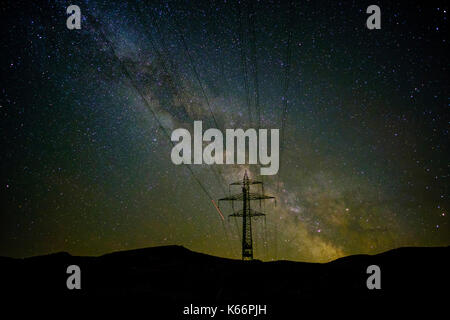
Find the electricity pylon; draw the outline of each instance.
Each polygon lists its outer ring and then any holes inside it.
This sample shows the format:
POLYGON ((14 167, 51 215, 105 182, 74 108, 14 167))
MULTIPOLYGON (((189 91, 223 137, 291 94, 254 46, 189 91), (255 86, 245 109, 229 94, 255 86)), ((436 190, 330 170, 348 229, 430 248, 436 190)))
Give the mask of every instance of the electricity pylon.
POLYGON ((242 260, 252 260, 253 258, 252 226, 252 218, 262 216, 266 217, 264 213, 251 209, 250 204, 253 200, 260 200, 274 199, 274 196, 265 195, 262 181, 249 180, 246 170, 242 181, 234 182, 229 185, 234 186, 238 185, 242 187, 242 193, 240 193, 219 199, 219 205, 221 201, 232 201, 233 213, 228 216, 231 217, 242 217, 242 260), (260 184, 262 188, 262 193, 250 193, 250 185, 255 185, 260 184), (234 201, 243 201, 243 206, 242 210, 234 211, 234 201))

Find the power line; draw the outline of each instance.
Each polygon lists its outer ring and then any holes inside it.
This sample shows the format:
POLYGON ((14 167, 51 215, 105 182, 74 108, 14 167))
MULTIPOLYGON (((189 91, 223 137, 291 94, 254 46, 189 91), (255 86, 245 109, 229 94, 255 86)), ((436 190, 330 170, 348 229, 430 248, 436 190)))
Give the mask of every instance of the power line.
POLYGON ((283 105, 280 118, 281 126, 280 152, 280 166, 278 174, 277 191, 279 191, 279 182, 281 174, 282 155, 284 150, 284 140, 286 128, 286 122, 288 110, 288 104, 287 93, 289 88, 290 78, 291 54, 292 30, 292 25, 294 16, 294 12, 295 8, 292 0, 289 6, 289 17, 288 22, 286 26, 286 30, 288 34, 288 40, 286 50, 286 63, 284 67, 284 78, 282 100, 282 105, 283 105))
MULTIPOLYGON (((102 39, 108 46, 113 54, 114 57, 120 66, 123 72, 146 106, 156 120, 159 126, 163 132, 169 140, 171 145, 175 146, 174 142, 171 139, 169 134, 166 129, 162 124, 156 112, 148 102, 146 98, 135 83, 127 68, 122 61, 118 56, 112 44, 106 36, 102 30, 100 26, 94 16, 88 15, 88 17, 94 27, 99 33, 102 39)), ((193 170, 190 165, 186 165, 186 167, 189 171, 192 177, 198 184, 202 190, 207 196, 211 201, 215 201, 211 195, 206 188, 195 174, 193 170)), ((161 55, 158 50, 154 41, 153 37, 149 36, 151 44, 163 64, 163 68, 165 73, 169 74, 161 55)), ((222 216, 221 222, 228 246, 230 246, 230 243, 228 233, 222 216)), ((214 174, 216 172, 213 170, 214 174)), ((223 190, 223 186, 221 185, 223 190)))
MULTIPOLYGON (((288 34, 288 40, 286 50, 286 63, 284 67, 285 74, 284 75, 283 92, 282 99, 283 107, 281 113, 280 120, 281 124, 280 153, 279 161, 280 165, 277 180, 277 193, 279 192, 281 171, 282 165, 282 156, 284 149, 284 140, 286 128, 286 123, 288 108, 288 103, 287 94, 289 87, 290 77, 291 53, 292 31, 292 27, 295 9, 293 1, 291 1, 289 7, 289 17, 288 22, 286 25, 286 30, 288 34)), ((275 257, 277 257, 278 243, 278 222, 276 219, 275 224, 275 257)))
MULTIPOLYGON (((219 126, 214 115, 209 99, 204 89, 203 84, 197 71, 191 55, 189 48, 181 30, 177 30, 178 33, 181 38, 184 47, 190 60, 190 63, 200 87, 203 95, 208 106, 210 113, 217 128, 219 128, 219 126)), ((175 71, 175 64, 169 56, 169 52, 165 43, 164 38, 160 29, 159 26, 155 28, 161 39, 161 44, 166 53, 169 62, 175 71)), ((212 171, 222 190, 225 192, 224 185, 226 183, 223 177, 217 171, 214 167, 209 166, 209 169, 212 171), (222 183, 219 182, 222 181, 222 183)), ((227 229, 225 225, 222 216, 222 221, 221 221, 228 244, 229 240, 227 229)), ((154 49, 157 53, 159 52, 154 43, 153 45, 154 49)), ((178 29, 180 29, 178 22, 175 20, 176 25, 178 29)), ((180 83, 179 87, 180 91, 184 91, 180 83)), ((153 39, 152 35, 149 32, 149 38, 153 39)), ((143 19, 140 13, 141 20, 145 21, 147 20, 143 19)), ((154 15, 152 14, 153 19, 156 20, 154 15)), ((166 68, 165 73, 169 74, 166 68)))
MULTIPOLYGON (((220 128, 213 111, 207 94, 202 81, 196 67, 188 46, 180 26, 176 18, 174 16, 175 27, 176 25, 176 30, 180 38, 189 60, 192 69, 195 77, 200 87, 203 96, 210 112, 212 118, 216 127, 216 128, 220 128)), ((218 183, 224 191, 223 186, 226 183, 222 176, 213 168, 211 168, 217 180, 222 180, 223 184, 218 183)))
POLYGON ((180 37, 182 43, 187 55, 194 73, 194 74, 199 85, 203 96, 206 102, 212 118, 216 126, 216 128, 220 128, 217 121, 215 117, 208 97, 205 90, 202 82, 196 68, 188 46, 181 30, 181 28, 178 23, 178 22, 174 16, 175 26, 176 24, 176 29, 180 37))
MULTIPOLYGON (((153 49, 162 63, 163 69, 166 74, 171 75, 167 68, 165 60, 171 65, 173 72, 177 73, 176 70, 176 66, 172 59, 170 58, 168 49, 166 44, 162 33, 159 27, 156 22, 154 24, 150 23, 151 25, 155 25, 155 29, 160 37, 161 41, 162 50, 166 52, 166 59, 163 58, 162 54, 160 53, 155 41, 151 33, 152 32, 146 32, 148 36, 153 49)), ((222 176, 221 177, 213 167, 208 167, 213 173, 218 180, 222 180, 223 183, 226 184, 222 176)), ((142 17, 142 6, 136 10, 142 22, 146 24, 147 20, 142 17)), ((182 85, 177 82, 174 82, 180 92, 184 91, 182 85)), ((214 115, 211 108, 209 108, 215 123, 218 124, 215 121, 214 115)), ((152 18, 156 21, 156 18, 150 9, 152 18)), ((175 77, 171 77, 173 80, 181 78, 175 75, 175 77)), ((222 184, 219 183, 223 191, 225 190, 222 184)), ((199 78, 198 78, 200 85, 203 86, 199 78)), ((206 99, 208 98, 203 90, 203 92, 205 95, 206 99)), ((209 100, 206 101, 209 102, 209 100)))
POLYGON ((245 41, 244 36, 241 7, 240 2, 237 2, 237 6, 239 19, 238 27, 239 37, 239 42, 241 61, 241 65, 243 73, 244 81, 245 96, 247 105, 248 113, 249 125, 251 126, 252 121, 251 112, 251 105, 250 98, 248 74, 247 65, 247 59, 245 51, 244 42, 245 41))
POLYGON ((259 129, 261 125, 261 113, 259 99, 260 98, 259 89, 258 65, 256 57, 256 42, 255 23, 255 19, 256 13, 254 9, 252 4, 252 0, 247 1, 247 15, 249 26, 251 36, 252 40, 250 44, 253 66, 253 70, 255 101, 255 105, 257 112, 257 128, 259 129))
MULTIPOLYGON (((94 27, 99 33, 102 39, 108 46, 113 54, 114 57, 120 66, 124 74, 128 79, 133 87, 140 97, 157 122, 159 126, 170 142, 171 146, 176 146, 175 145, 166 129, 162 124, 156 112, 153 108, 148 102, 146 98, 135 83, 127 68, 122 61, 118 56, 113 46, 105 34, 101 29, 96 19, 92 16, 88 14, 88 19, 90 17, 91 23, 94 27)), ((194 179, 198 184, 210 200, 215 200, 211 195, 206 188, 196 176, 193 171, 190 165, 186 165, 186 167, 189 171, 194 179)))

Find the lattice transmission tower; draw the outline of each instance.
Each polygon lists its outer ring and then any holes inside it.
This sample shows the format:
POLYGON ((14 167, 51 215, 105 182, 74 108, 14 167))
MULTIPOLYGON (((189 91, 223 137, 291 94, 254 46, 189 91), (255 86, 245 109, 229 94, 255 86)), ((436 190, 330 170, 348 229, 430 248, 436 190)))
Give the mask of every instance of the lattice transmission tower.
POLYGON ((246 170, 243 179, 244 180, 231 183, 230 186, 241 186, 242 192, 237 194, 231 195, 227 197, 219 199, 219 206, 221 201, 231 201, 232 203, 233 213, 229 215, 229 217, 242 218, 242 260, 252 260, 253 258, 252 222, 253 217, 265 217, 264 213, 251 209, 251 201, 259 200, 261 205, 261 200, 275 199, 275 197, 264 194, 264 186, 263 182, 249 179, 246 170), (254 193, 250 192, 250 185, 261 185, 262 193, 254 193), (234 211, 234 201, 242 201, 243 205, 242 210, 234 211))

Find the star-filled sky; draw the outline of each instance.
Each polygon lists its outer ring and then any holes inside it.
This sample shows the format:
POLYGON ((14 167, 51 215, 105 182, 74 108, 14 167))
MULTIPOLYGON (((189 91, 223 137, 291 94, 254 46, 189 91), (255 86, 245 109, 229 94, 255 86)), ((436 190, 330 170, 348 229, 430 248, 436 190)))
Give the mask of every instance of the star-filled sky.
MULTIPOLYGON (((280 171, 274 176, 264 176, 265 191, 278 199, 265 204, 266 224, 260 219, 253 222, 255 258, 323 262, 351 254, 376 253, 402 246, 449 246, 449 204, 450 156, 448 140, 450 95, 449 89, 448 4, 440 2, 344 1, 251 1, 117 1, 47 1, 2 4, 0 113, 1 121, 1 228, 0 255, 22 257, 64 251, 77 255, 97 255, 113 251, 177 243, 193 250, 224 257, 241 258, 239 221, 223 221, 211 201, 228 195, 228 183, 241 179, 246 169, 254 179, 260 179, 257 165, 211 165, 175 166, 170 159, 171 145, 167 135, 177 128, 192 129, 194 120, 202 120, 204 128, 258 128, 283 128, 280 171), (66 7, 76 3, 82 11, 81 31, 66 29, 66 7), (381 30, 366 29, 367 7, 373 3, 381 7, 381 30)), ((221 203, 223 214, 231 214, 232 207, 221 203)))

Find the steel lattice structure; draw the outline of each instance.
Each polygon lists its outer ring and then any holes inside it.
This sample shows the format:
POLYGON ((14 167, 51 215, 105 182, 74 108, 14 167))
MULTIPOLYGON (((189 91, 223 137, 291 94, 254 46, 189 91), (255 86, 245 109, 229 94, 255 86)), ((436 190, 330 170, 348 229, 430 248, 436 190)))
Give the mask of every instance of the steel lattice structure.
POLYGON ((252 217, 265 217, 264 213, 251 209, 251 201, 258 200, 263 200, 274 199, 274 196, 265 195, 264 192, 263 182, 249 179, 246 170, 242 181, 234 182, 229 185, 232 186, 241 186, 243 192, 219 199, 219 205, 221 201, 232 201, 233 213, 228 216, 231 217, 242 217, 242 260, 252 260, 253 258, 252 222, 252 217), (262 193, 254 193, 250 192, 250 185, 261 185, 262 193), (234 201, 242 201, 243 205, 242 210, 234 211, 234 201))

